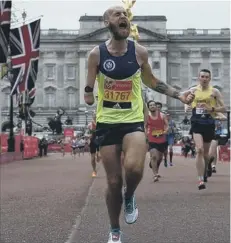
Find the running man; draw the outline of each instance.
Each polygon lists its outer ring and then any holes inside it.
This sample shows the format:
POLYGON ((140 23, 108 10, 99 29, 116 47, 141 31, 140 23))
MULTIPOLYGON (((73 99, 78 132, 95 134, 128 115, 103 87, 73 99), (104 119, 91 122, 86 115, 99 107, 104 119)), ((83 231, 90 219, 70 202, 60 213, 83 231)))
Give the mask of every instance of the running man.
POLYGON ((218 113, 216 117, 214 118, 216 119, 215 123, 215 137, 211 142, 211 144, 209 150, 209 159, 207 176, 210 177, 212 174, 217 172, 216 168, 217 158, 217 148, 219 144, 220 146, 219 140, 221 139, 222 131, 222 125, 221 121, 223 120, 227 120, 226 115, 225 117, 222 113, 218 113))
POLYGON ((71 151, 72 157, 76 158, 76 154, 78 146, 78 141, 76 136, 75 135, 71 141, 71 143, 72 153, 71 151))
POLYGON ((166 151, 164 153, 164 163, 165 167, 167 167, 168 147, 169 149, 169 165, 172 166, 173 166, 173 147, 175 139, 176 125, 174 121, 172 119, 170 114, 167 114, 168 124, 168 126, 167 141, 168 145, 166 151))
POLYGON ((215 132, 215 121, 216 113, 225 112, 225 107, 220 91, 210 85, 211 77, 211 72, 207 69, 202 69, 199 73, 199 84, 195 87, 191 88, 195 95, 195 98, 191 105, 192 110, 191 123, 191 131, 195 144, 197 153, 196 156, 196 164, 198 175, 199 183, 198 190, 205 189, 206 187, 204 182, 207 182, 207 172, 209 161, 211 161, 209 157, 209 150, 211 142, 214 138, 215 132))
POLYGON ((143 176, 145 158, 147 150, 144 129, 144 125, 143 102, 141 92, 141 81, 150 88, 156 91, 182 101, 184 103, 191 103, 195 96, 189 91, 181 93, 172 87, 159 80, 152 74, 152 70, 148 62, 148 52, 146 48, 128 39, 130 32, 130 25, 126 11, 122 6, 108 8, 103 17, 105 25, 109 30, 111 34, 111 38, 107 41, 97 46, 90 52, 88 60, 88 67, 86 87, 84 91, 85 102, 89 105, 94 104, 94 96, 93 92, 96 78, 97 75, 98 87, 97 120, 96 132, 97 140, 100 145, 100 152, 102 160, 106 173, 108 187, 106 194, 106 200, 109 216, 111 229, 109 237, 108 243, 121 243, 121 234, 119 220, 123 199, 125 204, 124 214, 126 223, 131 224, 135 223, 138 217, 138 210, 134 193, 143 176), (122 191, 123 185, 121 155, 122 150, 124 153, 124 164, 126 184, 126 190, 123 198, 122 191))
MULTIPOLYGON (((164 152, 164 166, 167 167, 168 165, 167 159, 168 153, 168 146, 167 144, 166 150, 164 152)), ((163 112, 162 109, 163 106, 161 102, 155 102, 156 106, 157 109, 164 114, 166 114, 166 112, 163 112)), ((151 162, 149 165, 150 168, 153 168, 151 166, 151 162)), ((170 142, 171 142, 170 138, 169 141, 170 142)), ((167 138, 167 143, 168 141, 168 140, 167 138)), ((168 136, 166 137, 168 138, 168 136)))
POLYGON ((93 171, 92 173, 92 177, 96 177, 97 176, 96 165, 96 161, 98 162, 100 160, 99 153, 99 148, 97 144, 96 143, 96 114, 94 111, 93 115, 92 120, 88 126, 88 127, 90 134, 90 145, 91 163, 93 171))
POLYGON ((65 154, 65 137, 64 137, 58 140, 58 144, 60 144, 61 148, 61 152, 64 158, 65 154))
POLYGON ((154 182, 157 182, 161 176, 157 173, 159 172, 159 167, 163 158, 163 155, 167 148, 167 141, 166 136, 168 129, 168 122, 166 116, 158 110, 154 101, 148 101, 147 105, 149 109, 149 114, 148 119, 146 124, 146 129, 149 143, 149 147, 151 160, 151 167, 153 171, 154 177, 154 182))
POLYGON ((84 138, 85 137, 79 137, 77 143, 77 148, 79 156, 80 158, 80 155, 81 151, 83 156, 84 154, 86 144, 86 142, 84 138))

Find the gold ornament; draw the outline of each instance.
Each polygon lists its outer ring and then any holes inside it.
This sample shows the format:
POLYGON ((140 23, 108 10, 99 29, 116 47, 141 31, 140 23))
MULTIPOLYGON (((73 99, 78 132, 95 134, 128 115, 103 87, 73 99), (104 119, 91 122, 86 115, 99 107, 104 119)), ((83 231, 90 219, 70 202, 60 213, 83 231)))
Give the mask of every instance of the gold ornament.
POLYGON ((127 13, 128 19, 129 20, 131 25, 130 36, 136 41, 140 40, 139 39, 139 34, 138 29, 136 24, 131 23, 132 20, 134 16, 133 15, 131 11, 131 9, 134 5, 136 1, 137 0, 122 0, 123 4, 124 2, 124 7, 127 13))

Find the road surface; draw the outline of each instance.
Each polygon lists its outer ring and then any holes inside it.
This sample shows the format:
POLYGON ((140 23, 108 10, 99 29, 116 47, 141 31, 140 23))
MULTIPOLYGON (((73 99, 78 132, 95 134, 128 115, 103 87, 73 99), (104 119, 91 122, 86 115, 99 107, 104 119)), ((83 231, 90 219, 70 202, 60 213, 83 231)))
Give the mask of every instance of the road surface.
MULTIPOLYGON (((91 177, 90 156, 86 155, 74 160, 68 155, 63 158, 58 154, 44 158, 11 163, 1 166, 1 243, 107 243, 109 225, 104 198, 104 192, 106 187, 104 169, 99 165, 98 177, 94 181, 91 177)), ((165 168, 162 164, 160 171, 162 177, 159 182, 153 184, 152 174, 148 166, 148 156, 143 181, 138 188, 136 195, 139 209, 139 217, 137 223, 133 225, 126 225, 121 214, 121 224, 125 243, 228 243, 230 238, 230 178, 229 163, 220 163, 217 167, 218 173, 209 179, 206 190, 198 191, 195 164, 194 160, 175 157, 174 167, 165 168)))

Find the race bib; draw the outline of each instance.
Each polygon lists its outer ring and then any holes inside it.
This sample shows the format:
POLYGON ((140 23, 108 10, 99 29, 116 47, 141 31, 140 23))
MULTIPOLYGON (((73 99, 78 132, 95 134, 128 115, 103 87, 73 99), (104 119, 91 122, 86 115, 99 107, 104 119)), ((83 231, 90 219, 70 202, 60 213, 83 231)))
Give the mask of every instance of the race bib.
POLYGON ((196 108, 196 114, 201 115, 205 113, 205 112, 204 108, 196 108))
POLYGON ((132 81, 125 81, 107 80, 109 81, 105 81, 104 90, 104 101, 107 101, 115 103, 125 102, 130 103, 132 99, 132 81))
POLYGON ((163 130, 153 130, 152 132, 152 136, 158 137, 162 135, 163 135, 163 130))

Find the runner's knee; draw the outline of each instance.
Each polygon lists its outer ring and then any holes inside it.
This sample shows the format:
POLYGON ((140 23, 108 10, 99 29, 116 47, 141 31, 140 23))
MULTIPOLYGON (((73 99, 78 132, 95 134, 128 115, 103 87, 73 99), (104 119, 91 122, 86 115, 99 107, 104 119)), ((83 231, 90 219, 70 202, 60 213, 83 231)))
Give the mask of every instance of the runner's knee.
POLYGON ((157 161, 158 158, 157 157, 155 154, 151 154, 151 160, 153 161, 157 161))
POLYGON ((197 147, 196 150, 197 153, 199 154, 203 154, 204 153, 204 149, 201 145, 201 147, 197 147))
POLYGON ((119 189, 119 190, 121 189, 123 184, 122 175, 115 175, 108 177, 107 182, 108 180, 108 186, 109 190, 115 190, 119 189))
POLYGON ((136 160, 138 159, 132 158, 132 161, 128 162, 127 160, 124 165, 124 166, 126 173, 127 174, 131 175, 135 177, 142 177, 143 171, 143 167, 144 167, 142 163, 139 163, 141 162, 136 160))

